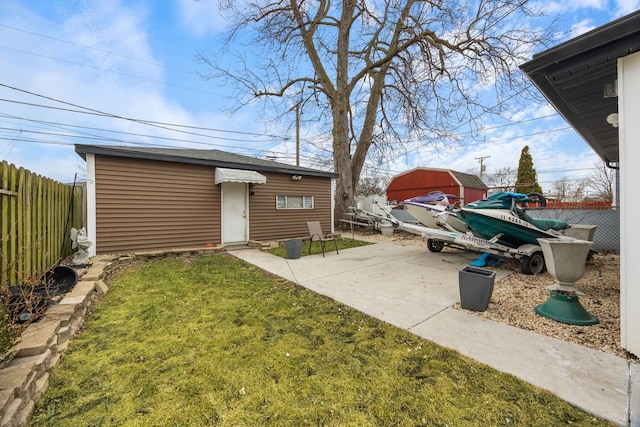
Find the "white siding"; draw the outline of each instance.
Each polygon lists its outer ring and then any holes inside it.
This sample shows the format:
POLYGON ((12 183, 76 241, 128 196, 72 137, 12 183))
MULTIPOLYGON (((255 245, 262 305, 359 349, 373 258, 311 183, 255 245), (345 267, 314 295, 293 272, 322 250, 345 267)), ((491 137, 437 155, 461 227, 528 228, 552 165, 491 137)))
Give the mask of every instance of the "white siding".
POLYGON ((640 199, 635 197, 637 190, 637 172, 635 168, 640 158, 640 95, 640 53, 634 53, 618 60, 619 122, 619 141, 621 165, 620 172, 621 248, 620 296, 621 300, 620 308, 621 346, 635 355, 640 355, 640 305, 640 276, 633 266, 634 261, 640 260, 640 231, 635 216, 640 210, 640 199))

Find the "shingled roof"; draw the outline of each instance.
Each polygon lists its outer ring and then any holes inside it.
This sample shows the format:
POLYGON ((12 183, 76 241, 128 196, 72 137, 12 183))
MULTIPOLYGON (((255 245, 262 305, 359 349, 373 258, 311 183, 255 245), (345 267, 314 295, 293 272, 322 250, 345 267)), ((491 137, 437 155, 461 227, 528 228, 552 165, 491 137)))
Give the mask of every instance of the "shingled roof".
POLYGON ((92 145, 75 144, 75 152, 86 159, 86 154, 93 154, 122 157, 203 165, 225 168, 283 173, 293 173, 314 176, 335 178, 339 174, 309 168, 301 167, 254 157, 236 154, 214 149, 206 149, 153 148, 147 147, 92 145))
POLYGON ((488 190, 488 187, 478 176, 471 174, 450 170, 450 171, 459 182, 462 186, 470 188, 488 190))

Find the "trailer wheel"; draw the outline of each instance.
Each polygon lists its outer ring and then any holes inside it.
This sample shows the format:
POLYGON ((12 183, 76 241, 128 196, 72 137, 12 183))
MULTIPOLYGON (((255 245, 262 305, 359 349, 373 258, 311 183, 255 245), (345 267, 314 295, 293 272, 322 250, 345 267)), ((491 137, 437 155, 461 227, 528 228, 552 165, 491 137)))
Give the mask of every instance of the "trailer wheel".
POLYGON ((537 251, 530 256, 524 256, 521 261, 521 273, 528 275, 533 275, 538 274, 543 272, 545 268, 544 256, 541 251, 537 251))
POLYGON ((427 242, 427 247, 430 252, 440 252, 443 250, 444 246, 444 242, 442 241, 437 240, 433 239, 428 239, 427 242))

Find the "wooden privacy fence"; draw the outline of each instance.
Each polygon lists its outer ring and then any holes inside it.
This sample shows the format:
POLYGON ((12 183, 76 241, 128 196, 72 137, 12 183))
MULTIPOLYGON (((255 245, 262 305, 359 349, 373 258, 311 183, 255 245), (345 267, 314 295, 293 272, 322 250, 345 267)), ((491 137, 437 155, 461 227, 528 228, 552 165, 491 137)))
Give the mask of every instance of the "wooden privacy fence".
POLYGON ((3 161, 0 165, 0 206, 1 210, 0 225, 0 289, 39 278, 48 270, 72 253, 70 236, 72 226, 79 229, 82 225, 82 188, 74 185, 63 184, 3 161))

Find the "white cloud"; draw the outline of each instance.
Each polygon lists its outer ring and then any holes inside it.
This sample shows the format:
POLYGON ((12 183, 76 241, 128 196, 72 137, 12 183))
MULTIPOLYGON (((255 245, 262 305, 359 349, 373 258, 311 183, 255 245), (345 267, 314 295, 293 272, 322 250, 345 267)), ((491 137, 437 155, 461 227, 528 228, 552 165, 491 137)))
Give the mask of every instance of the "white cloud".
POLYGON ((89 47, 80 53, 85 61, 91 61, 88 65, 120 72, 134 74, 142 74, 149 78, 162 78, 162 68, 148 64, 155 61, 148 38, 146 25, 148 12, 140 6, 128 3, 125 5, 119 0, 98 2, 87 2, 85 7, 61 24, 60 30, 64 32, 64 38, 75 42, 80 45, 89 47))
POLYGON ((620 17, 640 9, 640 0, 615 0, 616 9, 614 12, 615 17, 620 17))
MULTIPOLYGON (((98 110, 129 117, 212 128, 252 130, 256 124, 256 111, 244 109, 232 119, 212 111, 221 101, 221 96, 211 96, 206 89, 186 94, 172 87, 171 82, 189 86, 180 73, 179 80, 171 76, 173 71, 156 64, 163 60, 170 61, 176 58, 175 51, 168 51, 154 39, 151 24, 160 2, 124 0, 84 1, 81 8, 67 7, 68 0, 51 0, 51 8, 65 15, 45 13, 35 8, 29 0, 0 3, 0 23, 25 30, 21 32, 0 27, 0 40, 11 40, 10 48, 0 48, 0 83, 98 110), (201 108, 194 108, 194 103, 201 103, 201 108)), ((449 148, 426 147, 406 156, 399 156, 383 167, 392 175, 417 166, 448 168, 465 172, 479 170, 478 156, 492 155, 486 162, 488 173, 505 166, 517 167, 523 145, 530 145, 537 170, 565 169, 570 163, 587 162, 589 167, 596 161, 589 147, 569 132, 528 137, 521 136, 534 132, 515 126, 493 129, 487 136, 487 142, 449 148)), ((68 133, 72 130, 35 123, 30 124, 20 118, 83 126, 189 139, 188 135, 174 134, 126 121, 0 102, 0 126, 14 129, 0 133, 0 156, 12 163, 58 180, 71 181, 78 168, 78 158, 71 145, 62 146, 16 140, 22 129, 68 133)), ((180 19, 190 33, 179 32, 171 35, 180 45, 181 51, 190 50, 187 41, 191 33, 206 36, 222 27, 215 1, 176 0, 168 13, 166 3, 162 6, 165 19, 180 19)), ((236 147, 248 146, 292 154, 296 151, 291 138, 287 142, 249 136, 238 139, 256 139, 255 143, 237 142, 236 147)), ((72 107, 0 87, 0 97, 64 108, 72 107)), ((526 106, 521 113, 513 113, 512 121, 545 116, 553 112, 552 107, 526 106)), ((535 121, 531 127, 542 131, 567 124, 560 119, 535 121)), ((234 142, 201 138, 215 144, 210 147, 231 151, 234 142)), ((308 138, 319 144, 317 129, 303 130, 303 141, 308 138)), ((268 133, 293 136, 291 128, 282 128, 268 133)), ((65 138, 67 144, 78 142, 91 144, 97 141, 65 138)), ((185 68, 190 66, 175 62, 167 65, 185 68)), ((158 141, 153 141, 180 146, 178 141, 158 141)), ((123 141, 132 141, 135 137, 122 135, 123 141)), ((86 136, 98 133, 88 129, 83 131, 86 136)), ((303 148, 303 154, 315 148, 311 146, 303 148)), ((585 19, 581 25, 585 28, 591 23, 585 19)), ((45 141, 52 136, 37 136, 45 141)))
POLYGON ((205 0, 176 0, 176 6, 178 10, 179 18, 186 31, 198 37, 202 37, 208 35, 217 33, 225 28, 225 20, 220 13, 217 1, 205 0))
POLYGON ((582 0, 578 1, 574 0, 568 1, 558 1, 536 2, 533 6, 540 8, 549 14, 552 15, 559 13, 565 13, 582 9, 605 10, 609 2, 608 0, 582 0))
POLYGON ((568 36, 573 37, 577 36, 613 20, 640 9, 640 0, 582 0, 580 1, 560 1, 538 2, 535 5, 543 10, 551 16, 559 15, 563 21, 567 21, 571 22, 568 36))
MULTIPOLYGON (((13 130, 0 132, 0 152, 2 159, 42 175, 61 181, 71 181, 76 171, 81 173, 81 163, 73 148, 74 143, 94 144, 102 141, 88 137, 104 135, 98 129, 125 131, 147 135, 160 135, 181 139, 190 139, 187 135, 173 133, 127 121, 62 110, 80 108, 54 101, 59 100, 79 106, 120 116, 225 129, 231 128, 236 121, 211 113, 199 113, 191 111, 177 100, 167 77, 168 71, 153 54, 157 46, 152 46, 149 37, 149 12, 140 3, 120 1, 81 2, 68 8, 65 0, 50 6, 64 14, 55 14, 48 10, 31 9, 14 4, 0 4, 0 22, 13 28, 0 27, 0 39, 11 40, 11 49, 0 48, 0 83, 20 89, 0 88, 0 97, 21 102, 47 105, 54 108, 45 108, 0 102, 0 124, 13 130), (52 133, 72 134, 89 138, 57 137, 52 133), (49 132, 40 135, 28 131, 49 132), (42 96, 28 95, 25 90, 42 96), (56 125, 45 125, 43 121, 52 122, 56 125), (52 146, 51 142, 65 144, 52 146), (74 126, 86 126, 82 130, 74 126), (28 142, 35 139, 41 142, 28 142)), ((105 143, 121 144, 138 139, 133 135, 106 134, 122 140, 105 143)), ((191 91, 181 100, 210 97, 206 94, 191 91)), ((146 141, 176 145, 181 142, 153 140, 146 141)), ((236 129, 246 129, 246 124, 237 124, 236 129)), ((208 106, 215 108, 215 101, 208 106)))
POLYGON ((593 24, 591 19, 586 18, 582 20, 571 25, 568 36, 568 38, 573 38, 592 30, 597 26, 593 24))

